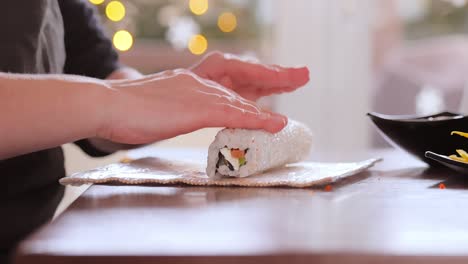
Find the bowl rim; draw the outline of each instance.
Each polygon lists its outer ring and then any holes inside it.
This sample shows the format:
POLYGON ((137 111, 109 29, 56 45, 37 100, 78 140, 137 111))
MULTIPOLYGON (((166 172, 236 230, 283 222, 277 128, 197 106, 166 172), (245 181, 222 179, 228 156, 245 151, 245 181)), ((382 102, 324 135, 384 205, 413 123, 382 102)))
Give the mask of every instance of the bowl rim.
POLYGON ((447 111, 442 112, 430 115, 390 115, 374 112, 368 112, 367 115, 371 118, 375 118, 390 121, 411 123, 412 122, 421 123, 425 123, 429 122, 431 123, 440 122, 444 122, 463 119, 468 117, 468 116, 464 115, 460 113, 456 113, 447 111), (435 118, 441 116, 448 116, 453 118, 443 119, 439 119, 431 120, 428 118, 435 118))

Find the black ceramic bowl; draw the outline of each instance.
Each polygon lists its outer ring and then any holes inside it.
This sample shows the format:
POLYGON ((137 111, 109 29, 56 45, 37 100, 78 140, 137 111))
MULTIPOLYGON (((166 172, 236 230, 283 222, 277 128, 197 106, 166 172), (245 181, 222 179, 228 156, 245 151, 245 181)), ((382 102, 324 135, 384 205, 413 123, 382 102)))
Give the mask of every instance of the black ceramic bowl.
POLYGON ((450 136, 451 131, 459 131, 468 132, 468 116, 447 112, 443 112, 429 116, 396 116, 373 113, 368 113, 368 115, 378 129, 381 135, 392 145, 403 149, 414 156, 432 166, 441 166, 440 163, 425 157, 425 152, 430 151, 445 155, 455 154, 457 149, 464 149, 468 150, 468 139, 456 135, 450 136))

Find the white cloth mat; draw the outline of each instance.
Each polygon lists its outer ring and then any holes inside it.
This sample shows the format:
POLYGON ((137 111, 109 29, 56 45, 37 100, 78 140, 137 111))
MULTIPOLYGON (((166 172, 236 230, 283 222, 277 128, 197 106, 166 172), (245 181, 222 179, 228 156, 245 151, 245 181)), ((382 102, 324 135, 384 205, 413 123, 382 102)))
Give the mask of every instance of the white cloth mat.
POLYGON ((157 158, 143 158, 127 163, 120 163, 112 164, 92 170, 71 175, 60 180, 60 184, 67 185, 98 184, 122 184, 135 185, 140 184, 169 185, 182 184, 202 186, 228 186, 261 187, 286 186, 300 188, 326 185, 347 177, 357 174, 369 168, 381 159, 371 159, 359 162, 341 163, 323 163, 307 162, 292 164, 253 176, 245 178, 224 178, 214 179, 207 177, 205 170, 206 162, 173 161, 157 158))

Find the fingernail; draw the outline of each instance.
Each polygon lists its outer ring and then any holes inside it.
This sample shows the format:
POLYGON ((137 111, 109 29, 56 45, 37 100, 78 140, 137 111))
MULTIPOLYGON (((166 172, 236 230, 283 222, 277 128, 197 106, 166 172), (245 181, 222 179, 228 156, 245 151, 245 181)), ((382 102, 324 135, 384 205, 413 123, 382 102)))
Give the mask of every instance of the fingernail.
POLYGON ((307 67, 303 67, 299 68, 295 68, 295 71, 292 72, 292 77, 294 82, 298 82, 304 84, 308 82, 309 80, 309 71, 307 67))
POLYGON ((270 121, 268 124, 268 126, 267 130, 271 133, 277 133, 279 132, 286 126, 287 122, 287 118, 284 116, 277 114, 272 114, 270 121))
POLYGON ((273 114, 271 118, 275 121, 279 123, 282 123, 285 127, 286 123, 287 125, 288 119, 286 116, 279 114, 275 114, 277 113, 273 114))
POLYGON ((303 69, 307 69, 307 66, 303 65, 299 66, 294 66, 293 69, 299 69, 297 70, 303 69))
POLYGON ((271 118, 271 114, 268 112, 263 111, 263 112, 260 113, 260 119, 263 120, 267 120, 271 118))

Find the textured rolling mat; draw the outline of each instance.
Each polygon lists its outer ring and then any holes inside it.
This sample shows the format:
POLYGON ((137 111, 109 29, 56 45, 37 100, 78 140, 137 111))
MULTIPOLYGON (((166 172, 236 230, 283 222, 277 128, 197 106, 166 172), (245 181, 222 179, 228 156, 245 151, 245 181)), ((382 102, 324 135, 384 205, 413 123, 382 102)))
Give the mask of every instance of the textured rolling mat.
POLYGON ((172 161, 156 158, 145 158, 126 163, 120 163, 112 164, 92 170, 71 175, 60 180, 60 184, 69 185, 94 184, 123 184, 136 185, 140 184, 151 185, 171 185, 182 184, 202 186, 228 186, 261 187, 286 186, 301 188, 324 185, 332 183, 344 178, 357 174, 369 168, 381 159, 371 159, 359 162, 345 163, 325 163, 305 162, 288 165, 256 175, 244 178, 210 178, 206 175, 205 170, 206 163, 200 162, 172 161))

